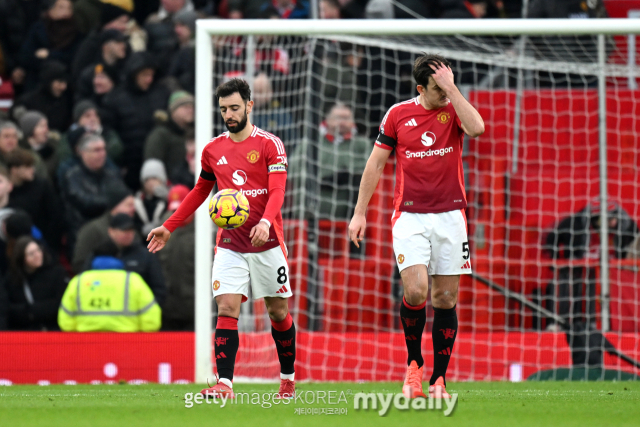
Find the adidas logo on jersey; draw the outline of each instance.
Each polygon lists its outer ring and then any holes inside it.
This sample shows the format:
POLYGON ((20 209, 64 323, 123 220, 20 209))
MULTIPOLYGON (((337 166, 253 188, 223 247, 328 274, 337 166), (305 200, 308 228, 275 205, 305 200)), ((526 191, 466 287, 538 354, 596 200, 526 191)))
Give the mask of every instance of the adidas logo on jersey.
POLYGON ((411 120, 406 123, 405 122, 405 126, 417 126, 417 123, 413 117, 411 120))
POLYGON ((217 163, 217 165, 228 165, 228 163, 225 157, 223 155, 222 157, 217 163))

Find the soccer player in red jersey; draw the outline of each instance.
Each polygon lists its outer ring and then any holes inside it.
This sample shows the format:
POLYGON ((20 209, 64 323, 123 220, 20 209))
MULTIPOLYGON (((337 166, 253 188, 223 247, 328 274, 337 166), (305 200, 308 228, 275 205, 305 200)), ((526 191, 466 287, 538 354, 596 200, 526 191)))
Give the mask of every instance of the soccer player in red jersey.
POLYGON ((202 170, 196 185, 173 215, 161 226, 152 230, 148 237, 150 251, 155 253, 163 248, 173 231, 185 221, 209 196, 217 180, 219 189, 237 189, 249 199, 250 215, 244 226, 231 230, 218 229, 216 243, 216 254, 212 272, 213 292, 218 308, 218 319, 215 334, 215 355, 219 379, 216 385, 201 392, 213 396, 233 396, 232 382, 239 341, 237 326, 241 303, 247 300, 250 285, 254 298, 263 298, 272 324, 272 333, 281 366, 281 384, 278 396, 291 399, 295 394, 294 367, 296 350, 294 324, 288 309, 287 298, 292 296, 283 234, 281 208, 283 203, 287 173, 287 159, 283 143, 275 136, 251 124, 249 117, 253 106, 249 85, 242 79, 233 79, 217 87, 216 93, 221 113, 228 131, 212 139, 203 149, 201 162, 202 170))
POLYGON ((428 291, 428 273, 432 278, 431 300, 434 310, 432 334, 434 357, 434 369, 430 380, 429 395, 435 397, 447 396, 445 378, 458 327, 456 305, 460 274, 471 274, 471 269, 465 212, 466 202, 461 155, 464 133, 474 138, 484 133, 484 123, 479 113, 463 96, 456 86, 449 62, 441 56, 426 54, 416 59, 413 70, 419 96, 394 105, 387 112, 381 123, 378 136, 362 177, 357 205, 349 227, 349 237, 358 247, 364 236, 366 225, 365 212, 391 151, 396 149, 396 184, 394 198, 394 214, 392 219, 394 251, 404 286, 404 297, 400 312, 408 354, 407 369, 403 390, 407 398, 423 397, 422 380, 424 361, 421 352, 421 340, 426 321, 426 303, 428 291))

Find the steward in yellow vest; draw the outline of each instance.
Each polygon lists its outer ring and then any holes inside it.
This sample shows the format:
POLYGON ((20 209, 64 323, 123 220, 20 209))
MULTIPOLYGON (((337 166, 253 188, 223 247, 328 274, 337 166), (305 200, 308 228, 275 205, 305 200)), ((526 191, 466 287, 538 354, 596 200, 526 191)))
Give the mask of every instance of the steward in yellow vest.
POLYGON ((125 271, 122 261, 114 257, 108 256, 97 256, 92 263, 92 269, 75 276, 70 282, 63 296, 58 315, 58 323, 62 331, 93 332, 97 331, 112 332, 150 332, 159 331, 161 324, 161 310, 148 286, 138 273, 125 271))

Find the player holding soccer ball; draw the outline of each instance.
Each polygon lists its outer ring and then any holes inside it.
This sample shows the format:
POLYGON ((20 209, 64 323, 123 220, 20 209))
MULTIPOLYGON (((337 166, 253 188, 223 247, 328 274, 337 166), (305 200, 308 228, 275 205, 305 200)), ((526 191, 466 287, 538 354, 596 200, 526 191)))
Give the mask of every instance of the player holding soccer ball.
POLYGON ((471 274, 471 268, 464 209, 467 205, 463 179, 462 154, 464 132, 474 138, 484 133, 484 123, 479 113, 462 95, 454 83, 454 77, 448 61, 441 56, 425 54, 416 59, 413 70, 419 96, 392 106, 383 118, 375 145, 365 168, 361 182, 358 201, 349 229, 349 237, 358 247, 364 236, 366 225, 365 212, 391 151, 396 148, 396 183, 392 223, 393 245, 404 288, 404 297, 400 312, 408 353, 407 370, 403 388, 406 398, 425 397, 422 386, 424 363, 421 351, 421 338, 426 322, 426 304, 428 289, 428 273, 432 278, 431 298, 434 311, 432 334, 434 358, 434 369, 430 380, 429 395, 433 397, 447 397, 445 376, 458 329, 456 306, 460 274, 471 274))
MULTIPOLYGON (((283 398, 293 397, 295 391, 294 374, 295 348, 295 327, 288 311, 287 298, 292 296, 282 229, 282 216, 280 210, 283 203, 287 173, 287 159, 283 143, 275 136, 251 124, 249 117, 253 106, 249 85, 242 79, 232 79, 215 89, 220 111, 228 131, 211 140, 202 151, 202 170, 196 185, 173 215, 161 226, 151 231, 148 237, 150 252, 156 252, 162 249, 170 237, 172 231, 182 224, 208 197, 217 180, 219 188, 240 190, 249 200, 250 214, 246 224, 234 229, 219 229, 216 242, 216 254, 212 271, 213 292, 218 308, 218 319, 215 334, 215 355, 219 379, 216 385, 201 392, 216 396, 226 395, 233 398, 232 382, 239 341, 237 326, 241 303, 247 300, 250 285, 254 299, 263 297, 272 323, 272 331, 281 367, 281 381, 279 396, 283 398)), ((223 194, 217 204, 224 203, 223 194)))

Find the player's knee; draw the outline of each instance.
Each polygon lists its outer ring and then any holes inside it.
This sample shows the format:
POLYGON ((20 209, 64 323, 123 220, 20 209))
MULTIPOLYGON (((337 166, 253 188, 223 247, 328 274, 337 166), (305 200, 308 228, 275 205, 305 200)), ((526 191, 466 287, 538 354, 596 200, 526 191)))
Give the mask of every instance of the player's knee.
POLYGON ((237 313, 237 309, 230 304, 223 302, 218 304, 218 316, 232 317, 236 318, 238 317, 237 313))
POLYGON ((423 290, 421 286, 405 286, 404 293, 404 297, 406 302, 410 305, 414 306, 418 306, 422 304, 426 301, 427 297, 428 288, 423 290))
POLYGON ((267 309, 270 319, 276 322, 280 322, 284 320, 288 314, 288 310, 286 306, 279 306, 277 307, 271 306, 267 309))
POLYGON ((456 305, 457 301, 457 291, 445 290, 432 290, 432 303, 433 307, 445 309, 451 309, 456 305))

